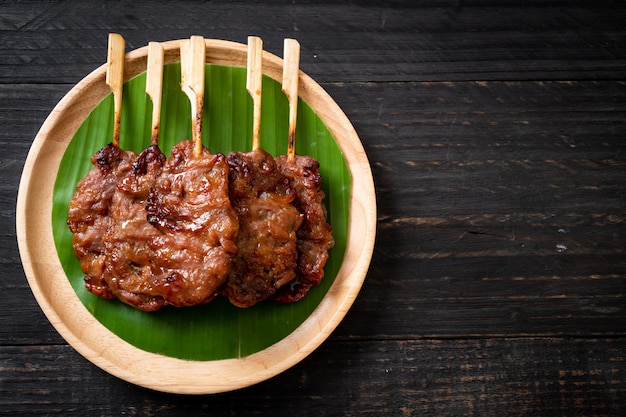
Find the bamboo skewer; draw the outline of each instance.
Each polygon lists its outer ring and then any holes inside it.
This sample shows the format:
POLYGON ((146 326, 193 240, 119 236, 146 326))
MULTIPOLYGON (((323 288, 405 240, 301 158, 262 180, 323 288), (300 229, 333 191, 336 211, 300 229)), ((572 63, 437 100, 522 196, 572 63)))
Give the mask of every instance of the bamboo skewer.
POLYGON ((152 101, 153 106, 152 113, 152 122, 151 145, 158 145, 158 140, 160 123, 163 77, 163 71, 164 51, 162 45, 157 42, 150 42, 148 46, 148 55, 146 79, 146 93, 152 101))
POLYGON ((262 92, 262 64, 263 44, 261 38, 253 36, 248 36, 247 72, 246 88, 253 101, 253 122, 252 145, 252 150, 257 150, 260 146, 260 132, 262 92))
POLYGON ((192 133, 192 138, 194 142, 194 156, 199 157, 202 153, 202 117, 204 97, 204 80, 205 66, 206 46, 203 37, 199 36, 193 36, 188 40, 181 41, 180 49, 181 61, 181 87, 188 97, 191 103, 192 133))
POLYGON ((300 52, 300 46, 297 40, 286 38, 284 41, 284 61, 282 83, 282 91, 287 97, 289 105, 288 151, 287 156, 289 162, 293 163, 295 159, 296 123, 297 117, 298 95, 299 68, 300 52))
POLYGON ((120 127, 121 115, 125 57, 125 41, 121 35, 114 33, 110 33, 108 40, 108 53, 107 62, 106 83, 110 88, 113 94, 114 100, 114 118, 113 141, 113 145, 117 147, 119 146, 120 127))

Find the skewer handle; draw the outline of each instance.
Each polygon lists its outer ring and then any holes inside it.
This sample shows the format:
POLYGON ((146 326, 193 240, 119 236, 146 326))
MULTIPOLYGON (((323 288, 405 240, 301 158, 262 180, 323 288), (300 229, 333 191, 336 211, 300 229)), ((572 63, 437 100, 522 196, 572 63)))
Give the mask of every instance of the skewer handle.
POLYGON ((296 39, 285 38, 284 43, 284 62, 282 84, 282 91, 287 97, 289 105, 288 151, 287 154, 289 162, 293 162, 295 158, 296 124, 297 117, 298 95, 299 68, 300 52, 300 45, 296 39))
POLYGON ((110 33, 108 39, 108 53, 107 62, 106 83, 112 91, 114 99, 114 120, 113 143, 115 147, 119 146, 120 126, 124 72, 125 50, 125 40, 121 35, 114 33, 110 33))
POLYGON ((188 40, 181 41, 180 49, 181 57, 181 87, 188 97, 191 103, 192 131, 192 138, 194 142, 194 156, 199 157, 202 152, 202 116, 204 97, 204 79, 205 67, 206 45, 203 37, 199 36, 193 36, 188 40))
POLYGON ((252 150, 257 150, 260 146, 260 133, 262 86, 262 64, 263 44, 261 38, 253 36, 248 36, 247 74, 246 88, 253 101, 253 123, 252 146, 252 150))
POLYGON ((162 95, 163 73, 164 51, 162 45, 157 42, 149 42, 148 47, 148 55, 146 81, 146 94, 151 98, 153 106, 152 113, 152 124, 151 145, 157 145, 160 125, 160 120, 162 95))

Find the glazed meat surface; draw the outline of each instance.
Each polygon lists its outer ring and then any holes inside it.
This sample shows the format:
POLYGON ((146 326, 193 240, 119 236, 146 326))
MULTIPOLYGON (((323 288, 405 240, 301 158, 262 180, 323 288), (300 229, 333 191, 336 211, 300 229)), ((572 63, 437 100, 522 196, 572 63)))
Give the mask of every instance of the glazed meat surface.
POLYGON ((110 143, 92 156, 91 161, 94 166, 78 184, 75 192, 69 203, 68 219, 67 223, 70 230, 73 234, 72 242, 74 251, 80 262, 81 268, 85 275, 85 285, 89 291, 103 298, 114 298, 103 278, 106 265, 106 258, 104 251, 103 237, 110 226, 109 208, 119 179, 124 176, 130 171, 137 155, 132 152, 124 151, 110 143))
POLYGON ((153 284, 159 296, 164 297, 169 304, 180 307, 206 303, 218 295, 220 286, 225 282, 230 268, 231 258, 238 250, 235 240, 239 227, 238 218, 231 205, 228 193, 228 166, 224 154, 211 155, 205 147, 200 157, 193 156, 194 144, 190 141, 183 141, 175 146, 149 194, 146 206, 148 222, 162 233, 151 240, 152 266, 158 285, 153 284))
POLYGON ((222 293, 237 307, 249 307, 271 296, 281 287, 295 278, 297 265, 297 255, 296 233, 302 222, 302 217, 298 210, 291 204, 295 197, 295 191, 279 170, 272 156, 260 148, 249 153, 233 152, 228 155, 230 196, 232 204, 238 215, 240 226, 237 242, 240 251, 233 259, 230 272, 222 293))
POLYGON ((163 288, 163 277, 153 274, 151 243, 162 233, 147 221, 146 201, 150 191, 162 169, 166 158, 156 145, 152 145, 141 153, 132 165, 132 169, 119 180, 109 208, 110 226, 104 236, 104 243, 107 260, 103 276, 110 290, 117 298, 126 303, 145 311, 155 311, 167 303, 166 292, 163 288))
POLYGON ((327 213, 323 201, 325 195, 321 188, 322 179, 319 173, 319 162, 310 156, 296 155, 293 163, 288 161, 287 155, 276 157, 276 162, 282 174, 289 180, 290 186, 294 188, 296 195, 293 204, 303 216, 303 221, 297 232, 297 241, 298 263, 296 277, 288 284, 279 289, 272 299, 280 303, 290 303, 302 299, 312 287, 319 284, 324 274, 324 266, 328 258, 328 252, 334 245, 331 226, 327 222, 327 213))
POLYGON ((203 304, 222 294, 236 307, 250 307, 263 300, 270 299, 280 303, 290 303, 300 300, 322 279, 329 249, 334 245, 325 207, 318 161, 308 156, 296 156, 295 163, 288 162, 286 156, 275 158, 261 149, 246 153, 212 154, 204 147, 200 156, 195 155, 193 141, 183 141, 174 146, 168 159, 155 144, 138 155, 109 144, 90 158, 94 167, 79 183, 69 205, 68 225, 73 235, 73 247, 85 276, 85 289, 102 298, 116 298, 143 311, 155 311, 166 305, 181 307, 203 304))

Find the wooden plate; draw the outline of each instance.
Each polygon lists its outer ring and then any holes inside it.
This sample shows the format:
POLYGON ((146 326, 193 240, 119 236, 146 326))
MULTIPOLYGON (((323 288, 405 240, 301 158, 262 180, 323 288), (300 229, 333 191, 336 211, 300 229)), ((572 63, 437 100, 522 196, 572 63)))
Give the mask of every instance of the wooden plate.
MULTIPOLYGON (((27 158, 20 184, 16 211, 18 243, 26 276, 37 301, 52 324, 66 341, 87 359, 111 374, 138 385, 161 391, 190 394, 215 393, 237 389, 263 381, 298 363, 322 343, 337 326, 350 308, 362 285, 372 256, 376 226, 376 208, 374 187, 370 166, 361 143, 353 127, 341 109, 319 85, 304 73, 300 72, 300 98, 312 108, 334 137, 347 163, 351 177, 348 228, 344 258, 333 283, 317 308, 298 328, 282 340, 259 352, 241 358, 207 361, 190 361, 144 351, 123 340, 96 320, 80 301, 65 274, 55 248, 51 216, 54 185, 60 162, 70 141, 85 118, 110 93, 105 81, 106 68, 104 64, 78 83, 57 105, 44 123, 34 141, 27 158)), ((206 62, 212 64, 241 67, 246 65, 247 45, 227 41, 206 39, 206 62)), ((129 79, 145 71, 147 50, 145 46, 126 55, 125 77, 129 79)), ((279 82, 282 76, 282 59, 264 51, 263 58, 263 73, 279 82)), ((163 42, 166 64, 179 61, 179 41, 163 42)))

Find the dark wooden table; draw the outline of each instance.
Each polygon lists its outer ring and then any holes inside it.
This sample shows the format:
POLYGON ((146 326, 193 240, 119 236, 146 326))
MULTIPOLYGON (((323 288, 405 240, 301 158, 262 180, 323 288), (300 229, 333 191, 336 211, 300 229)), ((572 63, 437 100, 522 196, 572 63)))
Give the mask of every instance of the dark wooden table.
POLYGON ((626 415, 626 6, 624 2, 524 1, 517 5, 494 1, 380 1, 318 2, 306 1, 167 2, 17 1, 0 3, 0 231, 0 414, 13 415, 296 415, 500 416, 507 415, 626 415), (133 386, 100 370, 74 351, 47 321, 31 293, 20 262, 15 233, 15 204, 21 171, 32 140, 55 104, 83 77, 106 61, 107 33, 121 32, 131 50, 155 41, 185 38, 193 34, 245 43, 248 35, 261 35, 267 50, 281 56, 283 37, 296 37, 302 45, 301 68, 321 84, 347 113, 360 136, 373 168, 378 204, 378 234, 372 263, 361 293, 344 321, 323 345, 301 363, 269 381, 238 391, 208 396, 169 395, 133 386))

